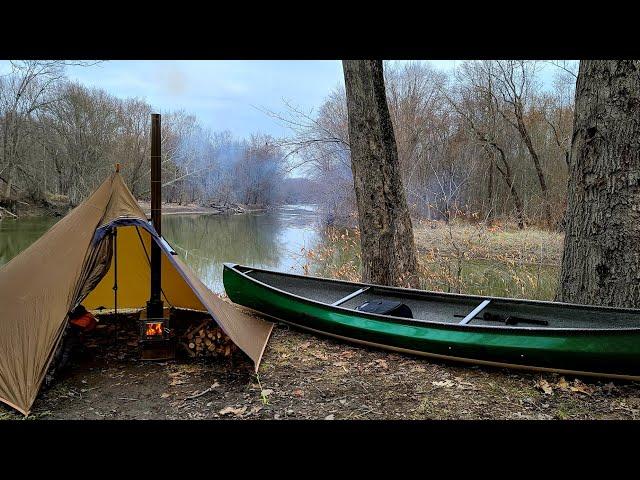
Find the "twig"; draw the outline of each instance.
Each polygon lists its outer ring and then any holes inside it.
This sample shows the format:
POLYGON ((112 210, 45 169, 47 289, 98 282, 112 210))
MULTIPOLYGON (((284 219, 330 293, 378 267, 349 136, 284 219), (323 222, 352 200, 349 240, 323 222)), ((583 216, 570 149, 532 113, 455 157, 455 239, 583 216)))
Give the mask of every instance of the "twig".
POLYGON ((199 393, 187 397, 183 400, 189 400, 193 399, 198 398, 210 392, 215 388, 217 384, 215 384, 199 393))

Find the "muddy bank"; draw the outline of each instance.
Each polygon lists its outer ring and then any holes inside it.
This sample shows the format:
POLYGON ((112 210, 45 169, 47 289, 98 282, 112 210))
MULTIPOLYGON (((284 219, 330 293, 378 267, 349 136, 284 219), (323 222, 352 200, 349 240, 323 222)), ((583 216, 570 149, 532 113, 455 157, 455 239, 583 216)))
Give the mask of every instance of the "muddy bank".
MULTIPOLYGON (((265 208, 253 206, 247 206, 238 204, 205 206, 194 204, 187 204, 181 205, 173 203, 163 203, 162 208, 163 215, 207 214, 239 214, 265 211, 265 208)), ((147 215, 150 215, 151 209, 150 202, 144 201, 138 201, 139 205, 147 215)))
POLYGON ((12 205, 0 204, 0 219, 14 219, 34 217, 64 217, 71 209, 68 203, 62 203, 46 201, 36 202, 21 201, 14 201, 12 205))
MULTIPOLYGON (((183 205, 168 203, 162 205, 163 215, 186 215, 191 214, 234 215, 267 211, 265 207, 248 206, 236 204, 225 206, 204 206, 193 204, 183 205)), ((20 202, 15 209, 0 209, 0 219, 5 218, 44 217, 64 217, 73 207, 66 203, 43 202, 39 204, 24 202, 20 202)), ((148 217, 150 215, 150 202, 139 201, 138 203, 148 217)))

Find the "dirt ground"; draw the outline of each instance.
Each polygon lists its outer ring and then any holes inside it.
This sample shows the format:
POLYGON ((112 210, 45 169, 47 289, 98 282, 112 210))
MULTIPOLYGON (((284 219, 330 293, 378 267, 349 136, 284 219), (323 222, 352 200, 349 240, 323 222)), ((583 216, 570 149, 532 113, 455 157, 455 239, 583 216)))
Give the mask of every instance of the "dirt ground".
MULTIPOLYGON (((138 360, 135 330, 120 331, 117 344, 112 328, 100 329, 84 352, 77 356, 71 369, 61 375, 50 388, 42 390, 28 419, 391 419, 635 419, 640 417, 640 383, 573 378, 552 374, 525 373, 502 369, 466 366, 370 349, 308 334, 277 324, 264 356, 259 375, 255 374, 251 363, 240 353, 231 359, 192 359, 186 358, 165 362, 145 362, 138 360)), ((0 405, 0 419, 19 419, 24 417, 0 405)))

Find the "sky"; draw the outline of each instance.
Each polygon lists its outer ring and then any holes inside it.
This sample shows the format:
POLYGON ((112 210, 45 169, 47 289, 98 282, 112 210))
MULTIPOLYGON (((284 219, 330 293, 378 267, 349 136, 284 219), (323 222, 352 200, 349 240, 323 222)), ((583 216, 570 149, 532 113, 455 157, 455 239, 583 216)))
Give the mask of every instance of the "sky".
MULTIPOLYGON (((261 110, 284 111, 284 100, 307 111, 318 108, 332 89, 344 83, 341 62, 313 60, 309 61, 216 61, 200 60, 188 61, 126 60, 122 61, 106 61, 89 67, 75 66, 67 67, 66 73, 69 79, 76 80, 85 85, 100 88, 119 98, 134 97, 144 99, 160 113, 182 109, 189 113, 195 114, 200 123, 214 131, 228 130, 238 137, 244 137, 257 132, 269 134, 275 137, 286 135, 289 131, 261 110)), ((447 60, 430 61, 437 69, 452 70, 459 61, 447 60)), ((8 61, 0 61, 0 73, 9 66, 8 61)))
MULTIPOLYGON (((117 96, 142 98, 161 111, 183 109, 196 115, 202 125, 214 131, 230 130, 236 137, 245 137, 258 132, 269 134, 275 137, 286 135, 289 131, 274 119, 265 114, 263 110, 284 112, 284 100, 307 111, 318 108, 333 88, 344 83, 341 61, 307 61, 213 61, 195 60, 191 61, 110 61, 89 67, 70 67, 67 71, 69 78, 76 79, 84 84, 102 88, 117 96)), ((433 61, 437 68, 452 69, 455 61, 433 61)))

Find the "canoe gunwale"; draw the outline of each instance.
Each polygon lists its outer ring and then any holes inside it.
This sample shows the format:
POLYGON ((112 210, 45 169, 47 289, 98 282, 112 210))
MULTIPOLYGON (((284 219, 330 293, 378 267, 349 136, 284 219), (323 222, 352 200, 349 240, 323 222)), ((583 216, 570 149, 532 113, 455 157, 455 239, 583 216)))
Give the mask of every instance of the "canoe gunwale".
MULTIPOLYGON (((373 320, 390 322, 422 327, 443 328, 471 332, 475 331, 480 332, 511 333, 528 334, 561 333, 565 335, 604 334, 617 334, 636 333, 640 332, 640 327, 604 328, 573 328, 538 326, 505 326, 451 323, 447 322, 421 319, 410 319, 361 311, 321 302, 289 292, 246 275, 240 268, 271 274, 308 280, 310 279, 358 288, 368 287, 369 291, 376 291, 383 295, 386 291, 396 294, 407 293, 417 298, 426 295, 434 296, 440 299, 472 300, 480 302, 489 299, 493 302, 514 303, 528 305, 567 308, 581 310, 598 310, 610 313, 640 314, 640 309, 584 305, 568 303, 500 297, 496 297, 438 292, 406 288, 383 286, 373 284, 361 283, 288 273, 230 263, 224 263, 224 268, 231 270, 248 281, 262 286, 280 295, 322 308, 373 320)), ((288 320, 289 324, 299 325, 288 320)))

